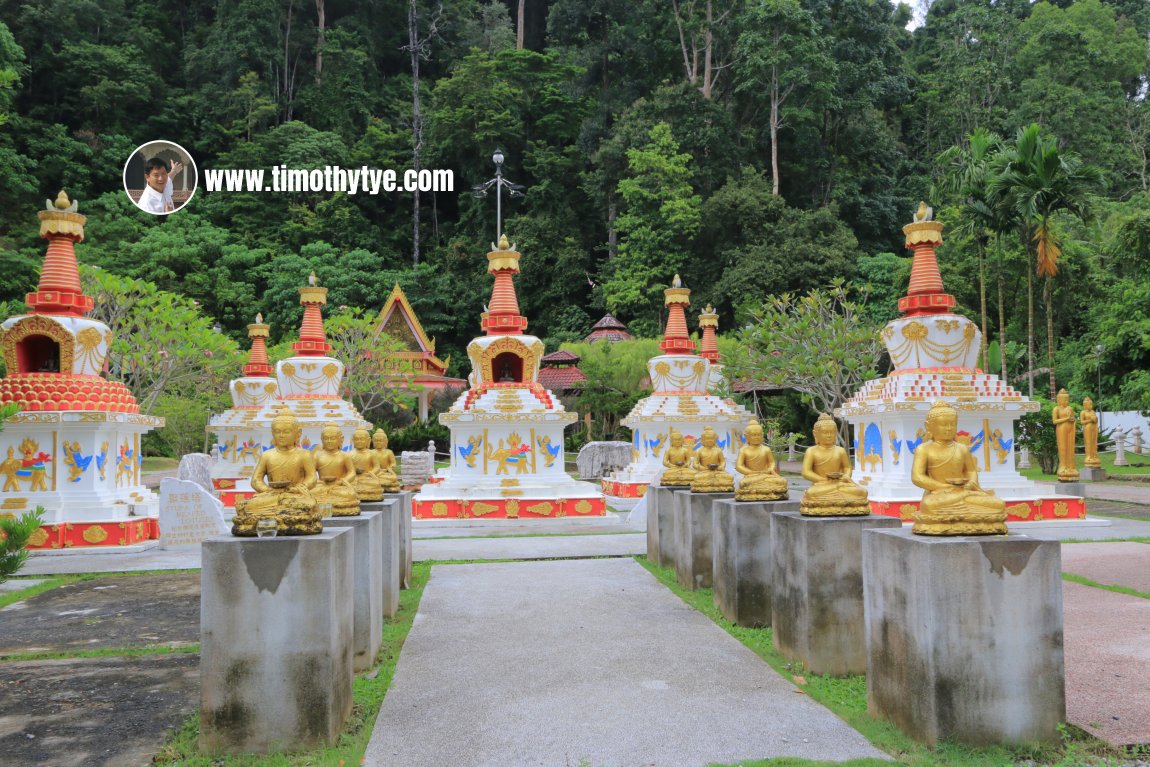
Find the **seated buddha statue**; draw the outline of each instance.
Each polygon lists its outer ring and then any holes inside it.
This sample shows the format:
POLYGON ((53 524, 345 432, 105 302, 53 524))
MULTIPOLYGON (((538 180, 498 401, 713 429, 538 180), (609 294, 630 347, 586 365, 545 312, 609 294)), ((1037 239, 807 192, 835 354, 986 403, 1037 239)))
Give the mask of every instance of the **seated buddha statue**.
POLYGON ((764 433, 760 424, 753 418, 744 431, 745 445, 740 448, 735 469, 742 477, 734 497, 740 501, 768 501, 785 500, 788 496, 788 489, 786 480, 778 475, 775 460, 769 446, 764 444, 764 433))
POLYGON ((372 438, 375 455, 380 466, 377 475, 383 487, 384 492, 400 492, 400 481, 395 471, 396 461, 394 452, 388 448, 388 436, 381 427, 375 431, 372 438))
POLYGON ((812 483, 803 496, 800 503, 800 513, 807 516, 832 516, 867 515, 871 513, 867 491, 851 480, 852 467, 846 450, 837 444, 838 428, 833 418, 828 413, 822 413, 813 428, 814 445, 805 451, 801 475, 812 483))
POLYGON ((278 521, 278 535, 308 535, 322 533, 322 521, 311 491, 316 484, 316 469, 311 453, 299 447, 301 429, 294 415, 282 412, 273 419, 271 428, 274 446, 262 454, 251 476, 251 484, 256 493, 252 498, 240 500, 236 505, 236 515, 233 521, 232 534, 236 536, 256 536, 256 524, 260 519, 271 518, 278 521))
POLYGON ((319 481, 313 492, 319 506, 331 506, 331 516, 354 516, 360 514, 360 501, 353 485, 356 475, 354 465, 348 455, 342 449, 344 437, 341 428, 336 423, 327 423, 321 431, 321 448, 315 452, 315 463, 319 481))
POLYGON ((353 449, 349 455, 355 469, 356 474, 353 485, 360 500, 369 502, 382 500, 384 491, 378 475, 379 465, 376 455, 370 448, 371 442, 370 434, 367 429, 361 428, 354 431, 352 439, 353 449))
POLYGON ((691 466, 692 450, 685 446, 683 434, 675 428, 670 428, 669 445, 664 453, 663 462, 665 469, 661 476, 660 485, 671 487, 689 487, 694 477, 694 470, 691 466))
POLYGON ((713 493, 731 492, 735 489, 732 475, 725 470, 725 457, 722 449, 717 446, 717 435, 711 427, 705 427, 701 437, 702 446, 695 451, 693 463, 695 474, 690 486, 692 492, 713 493))
POLYGON ((966 445, 955 441, 957 430, 957 411, 946 402, 937 402, 926 416, 926 429, 932 440, 925 441, 915 450, 912 471, 912 482, 925 490, 912 530, 915 534, 940 535, 1007 534, 1005 505, 1002 500, 982 490, 978 485, 976 462, 966 445))

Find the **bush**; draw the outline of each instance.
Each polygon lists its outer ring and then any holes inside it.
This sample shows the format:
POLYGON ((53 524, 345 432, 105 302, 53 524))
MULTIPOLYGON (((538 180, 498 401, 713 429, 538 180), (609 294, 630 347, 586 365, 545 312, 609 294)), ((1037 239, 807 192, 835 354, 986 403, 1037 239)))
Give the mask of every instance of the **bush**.
POLYGON ((389 446, 397 455, 404 451, 425 451, 430 440, 435 442, 437 452, 449 452, 450 433, 447 427, 435 422, 421 423, 417 422, 389 434, 389 446))
POLYGON ((38 507, 33 511, 27 512, 18 518, 12 516, 0 517, 0 584, 15 574, 24 566, 29 554, 25 547, 33 534, 40 528, 43 518, 43 507, 38 507))
POLYGON ((1029 449, 1033 458, 1037 460, 1041 470, 1045 474, 1054 475, 1057 469, 1058 453, 1056 430, 1052 422, 1052 411, 1055 404, 1049 400, 1036 396, 1032 398, 1042 406, 1039 411, 1025 414, 1019 421, 1017 432, 1017 438, 1020 446, 1029 449))

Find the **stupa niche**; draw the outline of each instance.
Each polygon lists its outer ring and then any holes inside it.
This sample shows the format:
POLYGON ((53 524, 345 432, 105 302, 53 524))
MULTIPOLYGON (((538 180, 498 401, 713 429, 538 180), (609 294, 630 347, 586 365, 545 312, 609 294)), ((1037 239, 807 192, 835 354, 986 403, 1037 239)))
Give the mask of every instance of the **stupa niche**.
POLYGON ((74 246, 84 239, 85 218, 63 192, 39 214, 41 236, 49 241, 37 290, 25 297, 31 313, 10 318, 3 323, 3 352, 8 375, 0 381, 0 404, 18 404, 22 411, 9 419, 0 433, 0 472, 5 476, 0 513, 17 514, 42 506, 46 512, 43 525, 32 537, 28 549, 132 545, 158 538, 158 498, 140 483, 140 442, 142 434, 164 425, 164 419, 141 414, 136 399, 124 384, 101 377, 114 336, 105 324, 85 316, 95 303, 82 292, 74 246))
POLYGON ((468 379, 469 387, 438 420, 451 431, 451 467, 424 486, 411 502, 415 518, 549 518, 569 516, 601 516, 607 513, 603 496, 593 484, 572 480, 564 468, 564 427, 576 420, 537 379, 545 347, 540 339, 524 334, 528 320, 520 314, 512 277, 519 272, 520 255, 504 236, 488 255, 488 270, 495 278, 491 299, 480 323, 486 334, 473 339, 466 349, 473 368, 468 379))
POLYGON ((934 249, 942 242, 943 223, 931 220, 931 209, 921 203, 912 223, 905 226, 906 244, 914 253, 908 294, 897 302, 903 315, 888 323, 880 333, 895 368, 888 376, 868 382, 836 412, 854 427, 854 478, 868 490, 872 512, 911 520, 922 499, 922 490, 911 482, 911 471, 915 450, 927 438, 924 418, 935 402, 948 402, 958 413, 958 441, 965 443, 977 461, 980 487, 1006 501, 1009 522, 1084 518, 1086 511, 1084 499, 1056 494, 1021 476, 1015 468, 1016 437, 1013 423, 1025 413, 1037 411, 1039 407, 997 377, 976 368, 982 335, 973 321, 953 312, 956 300, 944 290, 934 249))
POLYGON ((727 464, 734 467, 743 438, 743 432, 751 419, 750 412, 711 393, 721 381, 721 369, 716 336, 718 316, 710 307, 700 316, 703 349, 699 354, 688 333, 685 312, 690 303, 690 289, 683 287, 677 274, 672 286, 664 291, 668 315, 664 338, 660 345, 664 353, 649 360, 648 369, 654 392, 637 403, 622 423, 632 430, 632 463, 602 480, 603 491, 611 496, 613 506, 622 507, 635 503, 663 473, 663 452, 668 444, 672 428, 682 433, 686 445, 692 450, 698 450, 705 429, 709 427, 715 432, 717 445, 723 451, 727 464))

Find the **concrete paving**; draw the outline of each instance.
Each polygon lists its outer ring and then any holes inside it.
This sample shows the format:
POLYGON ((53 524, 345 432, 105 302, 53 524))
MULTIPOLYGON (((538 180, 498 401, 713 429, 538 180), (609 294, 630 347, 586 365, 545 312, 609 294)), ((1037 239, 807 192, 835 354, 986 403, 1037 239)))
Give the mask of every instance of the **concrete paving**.
MULTIPOLYGON (((1114 745, 1150 744, 1150 600, 1068 582, 1063 583, 1064 606, 1067 720, 1114 745)), ((1064 552, 1091 543, 1063 547, 1064 552)))
MULTIPOLYGON (((1096 499, 1120 501, 1150 505, 1150 483, 1127 481, 1108 481, 1096 483, 1085 483, 1085 490, 1087 499, 1096 499)), ((1039 481, 1038 484, 1046 488, 1057 488, 1060 483, 1056 482, 1039 481)))
POLYGON ((1079 575, 1104 585, 1127 587, 1150 595, 1150 544, 1133 542, 1068 543, 1062 547, 1062 571, 1079 575))
POLYGON ((433 571, 363 761, 369 767, 454 767, 558 765, 700 767, 709 763, 782 756, 829 760, 886 756, 830 712, 803 695, 743 645, 684 603, 632 560, 587 560, 437 566, 433 571))
POLYGON ((627 557, 646 553, 646 533, 631 533, 615 535, 582 535, 505 538, 481 538, 422 540, 414 540, 414 561, 439 560, 499 560, 503 559, 524 560, 602 557, 627 557))

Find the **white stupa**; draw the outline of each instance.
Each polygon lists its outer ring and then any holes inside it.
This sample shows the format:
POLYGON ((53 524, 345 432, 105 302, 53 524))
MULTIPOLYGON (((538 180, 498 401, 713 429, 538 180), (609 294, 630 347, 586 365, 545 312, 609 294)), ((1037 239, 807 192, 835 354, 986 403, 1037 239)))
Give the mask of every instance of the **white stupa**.
POLYGON ((219 459, 212 471, 213 483, 226 506, 234 507, 236 501, 252 496, 250 475, 263 451, 271 447, 271 420, 285 408, 296 416, 302 431, 300 446, 311 451, 321 444, 320 432, 326 423, 335 422, 344 432, 344 450, 350 450, 352 435, 356 429, 370 427, 353 406, 342 398, 343 363, 327 354, 331 349, 324 332, 321 307, 326 303, 327 288, 317 286, 314 272, 307 287, 300 288, 300 302, 305 308, 298 341, 293 344, 294 355, 277 363, 274 378, 270 377, 271 368, 267 358, 265 345, 268 329, 259 316, 256 323, 248 326, 253 345, 249 364, 244 367, 244 375, 230 383, 233 407, 211 419, 208 429, 218 435, 219 459))
POLYGON ((164 425, 164 419, 141 414, 136 399, 124 384, 101 377, 114 337, 107 325, 86 316, 95 303, 81 289, 74 244, 83 241, 86 218, 77 212, 77 206, 63 192, 39 214, 41 234, 49 243, 37 290, 25 297, 31 313, 10 318, 3 322, 3 354, 8 375, 0 381, 0 404, 18 404, 22 411, 8 419, 0 436, 0 471, 4 476, 0 514, 16 515, 43 506, 45 523, 31 537, 28 549, 131 546, 159 538, 157 497, 141 484, 141 435, 164 425))
POLYGON ((994 375, 976 369, 982 335, 974 322, 953 312, 955 297, 945 294, 934 250, 942 241, 942 223, 930 220, 930 210, 922 203, 914 222, 904 227, 907 246, 915 251, 908 293, 898 304, 903 316, 888 323, 880 333, 895 368, 888 376, 868 382, 836 412, 854 426, 854 479, 867 488, 873 512, 910 520, 924 493, 910 481, 914 452, 925 436, 925 416, 935 401, 946 401, 958 411, 958 440, 967 443, 978 464, 980 486, 1007 502, 1008 522, 1084 518, 1086 511, 1084 498, 1056 494, 1023 477, 1015 468, 1015 420, 1039 407, 994 375))
POLYGON ((632 430, 633 462, 602 480, 602 486, 616 508, 632 505, 663 472, 663 451, 669 443, 670 429, 674 428, 682 433, 686 444, 694 449, 699 446, 703 430, 710 426, 718 436, 718 446, 724 450, 729 468, 733 468, 742 444, 743 432, 752 418, 745 408, 711 393, 721 382, 722 375, 716 338, 718 316, 709 306, 700 317, 702 332, 702 351, 698 353, 688 333, 684 312, 689 303, 690 289, 682 287, 677 274, 673 286, 664 291, 668 315, 664 339, 659 346, 665 353, 652 358, 647 365, 654 392, 637 403, 622 423, 632 430))
POLYGON ((524 334, 528 320, 520 315, 512 277, 519 272, 520 255, 504 236, 488 255, 488 270, 495 278, 490 304, 482 316, 482 327, 487 334, 473 339, 466 349, 472 365, 468 388, 439 419, 451 431, 451 466, 424 485, 412 501, 413 517, 427 519, 464 518, 545 518, 606 515, 604 495, 592 484, 574 480, 566 473, 564 457, 564 428, 578 419, 536 380, 545 346, 539 338, 524 334))

